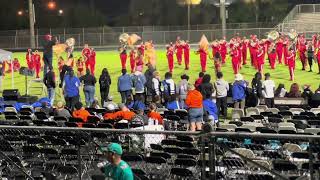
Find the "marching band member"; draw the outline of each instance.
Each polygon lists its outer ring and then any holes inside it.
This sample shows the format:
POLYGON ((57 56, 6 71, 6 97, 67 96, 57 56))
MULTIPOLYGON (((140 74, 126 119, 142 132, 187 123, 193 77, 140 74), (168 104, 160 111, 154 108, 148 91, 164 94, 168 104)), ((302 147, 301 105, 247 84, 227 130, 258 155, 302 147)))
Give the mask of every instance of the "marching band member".
POLYGON ((31 49, 28 49, 27 53, 26 54, 26 59, 27 65, 29 70, 33 70, 34 67, 33 62, 32 56, 33 54, 31 49))
POLYGON ((263 73, 264 57, 265 53, 264 51, 265 51, 263 47, 264 46, 260 47, 257 54, 257 58, 258 72, 260 72, 262 75, 263 73))
POLYGON ((239 68, 240 68, 239 65, 239 60, 240 54, 235 44, 230 44, 230 50, 231 48, 230 56, 232 57, 231 62, 232 60, 232 66, 234 73, 234 74, 238 74, 239 68))
POLYGON ((189 41, 185 41, 183 44, 183 51, 185 66, 185 70, 189 70, 190 54, 190 48, 189 41))
POLYGON ((84 75, 84 61, 83 63, 82 57, 79 57, 76 63, 77 71, 77 76, 80 77, 83 75, 84 75))
MULTIPOLYGON (((272 42, 269 47, 268 50, 268 57, 271 69, 275 69, 277 55, 276 51, 275 44, 272 42)), ((286 62, 288 61, 286 60, 285 60, 286 62)))
POLYGON ((135 63, 136 50, 132 49, 130 52, 129 56, 130 60, 130 63, 131 73, 134 73, 135 65, 136 61, 135 63))
POLYGON ((246 59, 247 61, 247 57, 248 43, 249 43, 247 39, 245 38, 247 37, 244 37, 241 43, 242 49, 242 53, 241 51, 242 57, 242 61, 243 61, 242 65, 246 65, 247 64, 246 59))
POLYGON ((306 43, 303 37, 302 37, 299 42, 299 44, 298 48, 300 60, 302 64, 302 70, 305 70, 306 66, 306 61, 307 57, 306 56, 306 52, 307 48, 306 47, 306 43))
POLYGON ((278 60, 279 65, 280 64, 282 64, 283 52, 283 40, 280 36, 276 42, 276 48, 278 60))
POLYGON ((82 49, 82 54, 85 64, 86 69, 90 68, 89 67, 90 59, 90 49, 88 45, 89 44, 85 44, 83 50, 82 49))
POLYGON ((174 64, 174 59, 173 57, 174 53, 174 49, 172 45, 170 44, 171 45, 167 45, 166 49, 167 49, 166 55, 168 63, 169 72, 171 73, 173 72, 174 64))
MULTIPOLYGON (((39 74, 41 69, 41 57, 39 53, 38 54, 38 50, 36 50, 33 55, 34 69, 35 67, 36 74, 36 78, 40 78, 39 74)), ((44 71, 46 71, 46 70, 45 68, 44 71)), ((44 72, 46 73, 48 72, 44 72)))
POLYGON ((96 53, 94 49, 92 47, 90 50, 90 59, 89 63, 91 74, 94 75, 95 71, 96 57, 96 53))
POLYGON ((176 41, 175 44, 174 48, 176 51, 176 57, 179 65, 183 64, 182 63, 182 62, 183 46, 182 46, 180 37, 178 36, 176 41))
POLYGON ((125 47, 120 47, 119 49, 120 53, 120 57, 122 69, 126 69, 126 65, 127 55, 125 47))
POLYGON ((227 50, 227 45, 228 47, 227 42, 225 39, 227 38, 225 36, 220 42, 220 53, 222 60, 222 64, 225 64, 226 60, 227 50))
POLYGON ((286 58, 287 58, 289 70, 290 77, 290 81, 294 81, 294 77, 295 63, 295 59, 296 53, 293 47, 290 47, 286 58))
POLYGON ((257 62, 256 58, 258 49, 258 45, 256 41, 257 40, 251 39, 251 43, 249 44, 249 48, 251 60, 251 65, 255 67, 257 70, 257 62))

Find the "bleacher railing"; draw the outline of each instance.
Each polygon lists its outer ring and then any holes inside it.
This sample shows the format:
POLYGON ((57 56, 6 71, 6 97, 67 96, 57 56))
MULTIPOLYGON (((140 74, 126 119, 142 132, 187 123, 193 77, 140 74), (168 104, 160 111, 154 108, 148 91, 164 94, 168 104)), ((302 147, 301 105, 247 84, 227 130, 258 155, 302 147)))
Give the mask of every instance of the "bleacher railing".
MULTIPOLYGON (((287 31, 283 28, 287 27, 287 23, 291 23, 292 19, 293 21, 297 15, 301 13, 320 13, 320 4, 299 4, 301 5, 296 5, 288 14, 281 23, 276 26, 276 29, 281 32, 287 31)), ((303 24, 305 23, 301 23, 299 24, 303 24)))
MULTIPOLYGON (((315 135, 291 134, 273 134, 251 133, 229 132, 192 132, 170 131, 148 131, 142 130, 85 128, 44 127, 14 126, 4 126, 0 125, 0 133, 3 135, 1 139, 5 141, 10 141, 11 145, 17 148, 16 155, 20 156, 18 152, 21 147, 6 136, 11 134, 17 136, 43 137, 54 136, 62 132, 72 132, 73 134, 68 134, 63 137, 66 141, 70 138, 80 142, 85 141, 77 145, 77 161, 78 179, 85 179, 90 177, 90 168, 97 168, 95 163, 91 163, 100 156, 96 153, 98 148, 97 144, 102 145, 106 145, 111 142, 116 142, 121 143, 126 151, 144 154, 144 159, 154 153, 161 151, 161 149, 155 149, 150 144, 156 144, 165 149, 164 152, 169 154, 170 158, 166 159, 164 163, 158 164, 152 172, 159 172, 169 178, 170 174, 170 167, 176 166, 177 161, 179 155, 183 154, 181 146, 188 149, 185 145, 179 145, 181 142, 178 137, 185 136, 193 137, 192 145, 194 150, 201 153, 190 157, 195 161, 197 161, 197 165, 187 167, 188 170, 193 173, 194 177, 201 177, 201 179, 218 179, 227 176, 230 178, 235 177, 247 179, 251 176, 258 174, 262 176, 271 176, 277 179, 289 179, 289 174, 292 173, 300 177, 304 176, 308 177, 312 180, 319 176, 318 167, 319 163, 314 160, 318 152, 320 145, 320 136, 315 135), (278 161, 280 156, 285 161, 289 157, 291 158, 292 149, 286 150, 283 143, 295 143, 304 146, 308 157, 303 162, 307 163, 307 169, 292 169, 287 170, 275 163, 267 167, 259 162, 257 157, 264 154, 272 151, 280 155, 277 158, 269 157, 268 161, 278 161), (281 146, 271 151, 269 145, 277 141, 281 146), (249 155, 240 151, 244 149, 255 154, 249 155), (177 140, 170 143, 164 145, 163 140, 177 140), (82 165, 88 163, 83 159, 90 159, 89 166, 82 165), (85 148, 87 154, 83 154, 85 148)), ((137 162, 129 163, 134 168, 144 168, 148 169, 148 166, 142 165, 137 162)), ((299 164, 299 161, 289 159, 291 162, 299 164)), ((36 144, 40 147, 45 147, 45 144, 36 144)), ((180 163, 179 167, 184 167, 180 163)), ((302 165, 302 168, 306 166, 302 165)))

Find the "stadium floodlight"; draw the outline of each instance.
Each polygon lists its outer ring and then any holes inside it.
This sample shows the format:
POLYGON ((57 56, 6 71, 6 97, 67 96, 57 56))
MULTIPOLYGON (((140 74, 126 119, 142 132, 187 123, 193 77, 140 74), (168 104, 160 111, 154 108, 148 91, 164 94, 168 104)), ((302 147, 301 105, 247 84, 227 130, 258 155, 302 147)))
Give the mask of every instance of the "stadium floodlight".
POLYGON ((50 10, 54 10, 56 7, 56 2, 52 1, 50 1, 50 3, 49 1, 47 5, 50 10))
POLYGON ((59 15, 61 15, 65 12, 61 9, 58 11, 59 15))
POLYGON ((191 12, 191 6, 194 5, 199 5, 201 2, 201 0, 177 0, 177 2, 180 6, 181 5, 187 6, 188 10, 187 15, 188 20, 187 21, 188 25, 187 23, 188 33, 188 40, 190 40, 190 34, 191 18, 190 16, 191 12))
POLYGON ((21 10, 20 9, 17 13, 18 16, 22 16, 23 15, 23 11, 21 10))

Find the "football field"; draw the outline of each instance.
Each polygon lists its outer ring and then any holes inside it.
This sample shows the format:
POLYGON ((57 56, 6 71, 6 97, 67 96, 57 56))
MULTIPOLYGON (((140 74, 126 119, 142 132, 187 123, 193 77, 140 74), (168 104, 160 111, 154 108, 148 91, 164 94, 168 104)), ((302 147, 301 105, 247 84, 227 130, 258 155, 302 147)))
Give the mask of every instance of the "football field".
MULTIPOLYGON (((119 55, 117 51, 97 51, 96 60, 96 74, 97 82, 100 75, 103 68, 107 68, 112 79, 112 83, 110 91, 110 95, 114 97, 115 102, 120 102, 120 96, 117 90, 117 79, 121 74, 121 65, 119 55)), ((301 86, 305 84, 310 84, 312 89, 313 90, 317 89, 319 85, 320 75, 318 74, 318 68, 317 64, 313 64, 313 72, 301 71, 301 63, 299 59, 296 60, 295 81, 301 86)), ((193 53, 195 51, 191 49, 190 60, 190 68, 188 71, 184 70, 184 65, 179 66, 175 58, 175 65, 173 75, 176 85, 180 80, 180 76, 185 73, 190 76, 190 82, 193 83, 196 79, 200 70, 201 70, 199 56, 193 53)), ((286 89, 289 90, 292 83, 289 79, 289 74, 288 67, 284 65, 277 65, 276 70, 271 70, 267 59, 264 68, 264 73, 268 72, 271 74, 271 78, 276 81, 276 87, 280 83, 285 84, 286 89)), ((164 78, 164 73, 168 71, 168 65, 166 57, 166 50, 157 50, 157 69, 160 73, 162 78, 164 78)), ((250 82, 256 71, 250 64, 249 56, 248 55, 247 65, 243 66, 240 72, 246 80, 250 82)), ((222 71, 224 74, 224 78, 229 82, 234 82, 234 77, 233 70, 232 70, 230 57, 227 57, 227 63, 222 67, 222 71)), ((14 75, 14 88, 18 88, 22 96, 25 92, 25 78, 17 72, 14 75)), ((208 60, 207 65, 207 73, 211 75, 212 82, 216 80, 214 73, 214 65, 212 60, 208 60)), ((11 89, 11 74, 6 74, 3 81, 2 89, 11 89)), ((14 53, 14 57, 19 59, 21 66, 26 66, 25 57, 25 53, 14 53)), ((57 79, 59 78, 57 66, 57 60, 54 58, 53 64, 57 79)), ((56 91, 56 100, 61 100, 61 90, 57 88, 56 91)), ((100 100, 99 84, 97 83, 96 93, 96 97, 100 100)), ((75 52, 74 55, 76 58, 80 56, 82 52, 75 52)), ((128 72, 130 71, 129 58, 127 61, 127 66, 128 72)), ((84 101, 84 96, 81 89, 81 100, 84 101)), ((146 70, 147 66, 143 69, 146 70)), ((41 77, 43 73, 41 72, 41 77)))

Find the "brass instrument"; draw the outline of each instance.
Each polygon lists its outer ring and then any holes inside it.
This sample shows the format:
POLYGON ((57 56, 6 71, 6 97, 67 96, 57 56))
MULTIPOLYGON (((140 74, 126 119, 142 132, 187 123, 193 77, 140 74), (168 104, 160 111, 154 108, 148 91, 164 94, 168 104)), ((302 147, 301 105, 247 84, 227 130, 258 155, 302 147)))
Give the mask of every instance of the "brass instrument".
POLYGON ((296 40, 297 36, 298 38, 298 33, 295 31, 297 30, 291 29, 289 33, 287 34, 290 39, 292 40, 296 40))
POLYGON ((272 31, 267 34, 267 38, 273 40, 273 41, 279 38, 280 36, 279 32, 275 31, 272 31))

